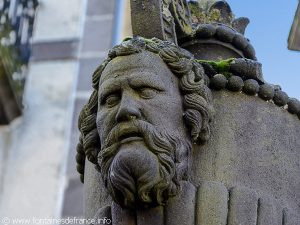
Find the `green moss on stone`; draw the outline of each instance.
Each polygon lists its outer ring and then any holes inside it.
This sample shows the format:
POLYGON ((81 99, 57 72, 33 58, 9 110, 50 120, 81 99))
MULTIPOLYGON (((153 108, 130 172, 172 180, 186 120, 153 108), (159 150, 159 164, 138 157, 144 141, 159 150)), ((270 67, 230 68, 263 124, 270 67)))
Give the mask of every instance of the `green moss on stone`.
POLYGON ((195 60, 196 62, 201 63, 206 63, 212 66, 214 70, 218 73, 222 74, 228 78, 232 76, 232 73, 230 73, 230 64, 236 59, 234 58, 230 58, 228 59, 219 61, 201 60, 195 60))

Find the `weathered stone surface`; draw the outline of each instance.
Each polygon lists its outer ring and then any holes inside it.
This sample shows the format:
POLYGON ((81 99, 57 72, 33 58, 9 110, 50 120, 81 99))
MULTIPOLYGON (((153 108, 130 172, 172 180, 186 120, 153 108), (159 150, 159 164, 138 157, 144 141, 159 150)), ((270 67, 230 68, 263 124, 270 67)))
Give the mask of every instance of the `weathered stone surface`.
POLYGON ((64 197, 64 202, 62 212, 63 217, 75 217, 79 215, 83 215, 82 207, 84 203, 83 198, 83 186, 82 186, 80 181, 77 176, 73 176, 73 177, 74 178, 69 180, 67 185, 66 190, 64 197))
POLYGON ((111 205, 112 200, 111 199, 105 188, 103 183, 102 182, 101 175, 95 168, 94 164, 91 163, 87 160, 86 159, 85 168, 84 196, 85 210, 85 218, 90 219, 94 218, 94 217, 99 209, 100 208, 107 205, 111 205))
POLYGON ((241 91, 244 85, 244 83, 241 77, 237 76, 231 76, 228 80, 227 86, 228 90, 232 91, 237 92, 241 91))
POLYGON ((223 184, 216 182, 205 182, 198 187, 196 206, 196 225, 206 225, 210 224, 215 225, 226 225, 227 223, 228 205, 229 193, 227 189, 223 184))
POLYGON ((131 210, 124 209, 119 205, 113 201, 111 209, 112 219, 112 224, 115 225, 137 225, 136 214, 134 211, 129 211, 131 210))
POLYGON ((144 1, 146 0, 139 1, 131 0, 131 15, 133 35, 139 35, 148 38, 156 37, 162 39, 166 38, 165 37, 163 28, 162 5, 161 0, 156 0, 144 1), (143 21, 143 23, 140 22, 143 21))
POLYGON ((238 49, 233 47, 231 44, 222 42, 213 38, 208 39, 204 38, 206 39, 196 39, 180 43, 180 46, 195 55, 195 58, 205 60, 214 60, 216 61, 223 60, 231 58, 240 58, 244 57, 244 55, 242 51, 238 49))
POLYGON ((259 199, 258 204, 258 212, 257 210, 258 216, 257 221, 257 225, 265 225, 269 224, 276 225, 282 225, 283 216, 282 209, 279 205, 277 201, 273 198, 267 196, 263 196, 259 199))
POLYGON ((235 45, 238 49, 242 49, 246 48, 249 43, 249 42, 245 36, 241 34, 236 34, 233 40, 233 45, 235 45))
POLYGON ((280 90, 276 90, 273 98, 274 103, 279 106, 283 106, 287 104, 289 99, 288 95, 284 92, 280 90))
POLYGON ((274 88, 273 86, 268 84, 263 84, 265 85, 261 85, 259 89, 258 95, 264 100, 271 100, 273 98, 275 93, 274 88))
POLYGON ((283 225, 299 225, 300 223, 300 218, 299 214, 294 213, 293 211, 287 208, 285 208, 283 212, 283 225))
POLYGON ((287 104, 288 104, 288 111, 293 114, 298 114, 296 113, 300 112, 300 101, 294 98, 290 98, 287 104))
POLYGON ((216 74, 210 81, 210 87, 216 90, 220 90, 225 88, 227 84, 227 82, 228 82, 226 77, 222 74, 216 74))
POLYGON ((214 25, 210 24, 200 24, 197 28, 196 32, 196 36, 200 38, 210 38, 214 36, 216 32, 216 27, 214 25))
POLYGON ((235 93, 222 90, 213 92, 214 96, 214 104, 216 112, 215 119, 217 122, 213 123, 211 140, 208 143, 200 148, 196 147, 193 152, 193 157, 192 180, 196 186, 200 185, 203 180, 213 180, 223 183, 228 187, 232 187, 238 185, 242 185, 248 187, 257 191, 260 196, 267 194, 277 198, 280 205, 287 205, 296 212, 300 214, 300 193, 297 191, 300 185, 300 167, 299 163, 300 159, 299 148, 300 150, 300 144, 297 137, 300 135, 300 122, 297 116, 291 114, 285 110, 270 102, 266 102, 254 96, 249 96, 242 93, 235 93))
POLYGON ((234 59, 232 63, 230 65, 230 72, 231 72, 236 75, 243 77, 245 79, 253 79, 259 81, 260 83, 264 83, 262 72, 262 64, 256 61, 243 58, 236 58, 238 59, 234 59))
POLYGON ((249 43, 245 49, 243 50, 245 51, 243 51, 246 58, 252 59, 256 60, 255 51, 254 47, 249 43))
POLYGON ((219 40, 230 43, 232 42, 236 32, 233 30, 225 26, 219 26, 216 31, 216 34, 219 40))
POLYGON ((257 81, 253 79, 249 79, 245 81, 244 84, 243 90, 246 94, 250 95, 254 95, 257 94, 258 90, 259 92, 259 85, 257 81))
POLYGON ((234 187, 230 192, 229 210, 228 217, 228 225, 256 225, 257 218, 258 196, 253 190, 247 188, 239 187, 234 187))
POLYGON ((182 188, 182 192, 177 196, 169 200, 169 201, 165 208, 165 224, 168 225, 182 224, 189 225, 193 225, 195 221, 195 215, 196 193, 196 189, 191 183, 187 182, 183 182, 182 188))
POLYGON ((164 225, 164 208, 161 206, 157 206, 159 207, 144 209, 138 209, 136 213, 137 215, 136 224, 139 225, 153 225, 151 224, 160 225, 164 225))

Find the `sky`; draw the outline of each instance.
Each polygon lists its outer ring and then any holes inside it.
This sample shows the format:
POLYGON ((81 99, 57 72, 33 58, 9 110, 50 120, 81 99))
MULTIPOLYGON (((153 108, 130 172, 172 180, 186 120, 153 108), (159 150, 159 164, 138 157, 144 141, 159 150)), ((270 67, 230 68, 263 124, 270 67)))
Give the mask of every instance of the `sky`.
POLYGON ((282 90, 286 92, 290 97, 294 97, 300 100, 300 52, 288 50, 287 47, 287 42, 290 30, 298 4, 298 0, 227 0, 232 9, 232 10, 236 17, 247 17, 251 20, 244 35, 249 38, 256 51, 257 60, 262 63, 264 77, 267 82, 273 84, 277 84, 281 86, 282 90))

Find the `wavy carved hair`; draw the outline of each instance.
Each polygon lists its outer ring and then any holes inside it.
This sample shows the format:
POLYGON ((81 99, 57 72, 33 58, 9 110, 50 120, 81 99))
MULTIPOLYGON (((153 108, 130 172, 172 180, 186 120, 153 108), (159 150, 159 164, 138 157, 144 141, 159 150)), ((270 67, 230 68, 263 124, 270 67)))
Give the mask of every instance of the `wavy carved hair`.
POLYGON ((80 114, 78 122, 78 127, 81 133, 77 147, 77 153, 76 157, 77 165, 77 170, 80 174, 81 181, 84 182, 84 173, 85 157, 97 166, 97 155, 101 148, 100 144, 100 140, 96 125, 96 121, 98 104, 98 97, 99 81, 102 73, 107 64, 114 58, 138 53, 142 51, 149 51, 159 55, 176 77, 180 79, 180 83, 179 88, 183 97, 184 117, 187 126, 189 130, 193 142, 199 144, 203 143, 209 139, 210 133, 210 125, 214 112, 212 104, 211 90, 207 87, 208 79, 201 64, 197 63, 189 52, 171 43, 154 38, 152 39, 145 39, 140 37, 136 37, 125 40, 120 44, 111 49, 108 54, 108 58, 97 68, 93 75, 92 81, 94 90, 88 102, 83 108, 80 114))

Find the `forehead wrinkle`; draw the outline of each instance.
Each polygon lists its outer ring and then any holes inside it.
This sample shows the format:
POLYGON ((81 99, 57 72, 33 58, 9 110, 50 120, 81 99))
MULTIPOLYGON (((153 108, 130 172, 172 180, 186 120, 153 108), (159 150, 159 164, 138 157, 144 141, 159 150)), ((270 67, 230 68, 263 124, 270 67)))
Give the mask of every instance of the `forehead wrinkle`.
POLYGON ((163 81, 162 80, 160 76, 164 74, 161 74, 162 70, 157 68, 155 65, 151 66, 139 66, 139 65, 135 67, 130 67, 129 69, 121 68, 113 68, 108 72, 103 72, 101 78, 100 76, 99 86, 100 86, 107 81, 112 80, 116 80, 120 77, 125 76, 123 75, 128 75, 128 77, 129 77, 133 76, 141 79, 141 80, 149 77, 153 77, 153 76, 161 80, 159 81, 163 81), (145 75, 140 75, 143 74, 145 75))
POLYGON ((153 73, 155 72, 153 71, 159 71, 162 69, 157 68, 156 64, 144 66, 146 65, 141 66, 140 64, 132 66, 133 65, 129 65, 125 66, 123 64, 122 67, 120 67, 116 66, 111 68, 107 67, 106 69, 110 70, 108 71, 106 71, 104 70, 100 78, 100 84, 105 80, 119 77, 130 72, 131 73, 137 73, 144 72, 151 73, 144 70, 148 70, 147 69, 153 73))
POLYGON ((164 87, 164 83, 160 76, 160 75, 157 74, 152 72, 153 71, 149 72, 144 71, 143 74, 143 75, 139 73, 135 74, 136 73, 132 73, 128 78, 129 85, 133 87, 138 87, 144 85, 142 84, 150 85, 154 85, 162 88, 164 87))

